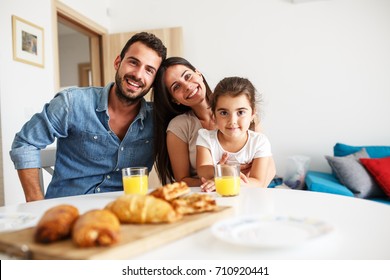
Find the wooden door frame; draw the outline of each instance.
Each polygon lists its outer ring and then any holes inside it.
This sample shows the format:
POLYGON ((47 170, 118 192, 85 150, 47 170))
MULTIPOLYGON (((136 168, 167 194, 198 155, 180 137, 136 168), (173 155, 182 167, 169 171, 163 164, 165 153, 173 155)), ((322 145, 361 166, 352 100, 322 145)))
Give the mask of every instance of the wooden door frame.
POLYGON ((56 0, 52 0, 52 15, 53 37, 53 56, 55 76, 54 74, 55 83, 54 85, 57 92, 60 88, 59 54, 58 39, 58 29, 57 25, 58 21, 62 22, 71 27, 86 35, 90 38, 90 52, 91 56, 90 58, 92 73, 92 84, 95 86, 100 86, 104 85, 103 60, 102 50, 103 46, 103 35, 107 34, 107 29, 92 21, 68 6, 56 0))
POLYGON ((88 63, 79 63, 78 66, 78 75, 79 79, 78 83, 81 87, 90 86, 91 86, 90 81, 91 83, 90 78, 91 65, 88 61, 88 63))

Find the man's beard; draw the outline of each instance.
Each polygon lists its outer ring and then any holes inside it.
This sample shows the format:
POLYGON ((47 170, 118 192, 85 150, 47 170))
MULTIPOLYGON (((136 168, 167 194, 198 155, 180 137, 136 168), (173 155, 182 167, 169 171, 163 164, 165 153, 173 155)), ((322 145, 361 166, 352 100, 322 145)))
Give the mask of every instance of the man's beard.
MULTIPOLYGON (((122 81, 125 80, 125 76, 123 80, 122 79, 117 72, 115 76, 116 89, 115 91, 116 95, 119 99, 123 101, 129 105, 139 102, 139 100, 141 100, 148 92, 149 90, 150 89, 141 91, 139 95, 135 96, 130 96, 126 95, 124 90, 122 86, 122 81)), ((134 81, 137 80, 133 77, 131 76, 127 78, 129 78, 134 81)))

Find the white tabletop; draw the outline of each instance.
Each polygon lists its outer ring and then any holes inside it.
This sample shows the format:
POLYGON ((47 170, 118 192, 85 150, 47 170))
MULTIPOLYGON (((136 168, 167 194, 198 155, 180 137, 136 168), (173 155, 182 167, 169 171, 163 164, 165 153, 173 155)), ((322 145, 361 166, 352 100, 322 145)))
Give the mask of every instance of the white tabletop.
MULTIPOLYGON (((282 248, 255 248, 227 243, 215 237, 209 228, 205 229, 173 242, 150 251, 137 257, 138 260, 149 259, 183 260, 222 259, 266 259, 270 260, 285 259, 296 259, 300 260, 309 259, 335 260, 344 259, 390 259, 390 206, 385 204, 351 197, 306 191, 281 189, 256 189, 243 187, 240 195, 236 197, 222 198, 213 193, 219 205, 234 206, 236 218, 247 214, 266 215, 272 215, 299 218, 311 218, 322 221, 330 225, 334 230, 315 238, 309 239, 298 246, 282 248)), ((120 196, 122 192, 107 193, 68 197, 39 201, 16 205, 0 207, 0 213, 31 213, 36 215, 36 222, 43 212, 53 206, 63 203, 69 203, 76 206, 81 213, 91 209, 103 208, 107 203, 120 196)), ((199 188, 191 188, 195 191, 199 191, 199 188)), ((284 238, 289 238, 288 234, 284 238)))

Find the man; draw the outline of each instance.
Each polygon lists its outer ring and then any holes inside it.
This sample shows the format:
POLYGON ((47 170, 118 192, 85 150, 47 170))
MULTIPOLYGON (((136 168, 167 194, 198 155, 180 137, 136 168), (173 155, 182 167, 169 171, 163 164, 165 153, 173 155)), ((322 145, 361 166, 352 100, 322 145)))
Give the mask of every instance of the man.
POLYGON ((57 94, 49 103, 45 105, 42 112, 34 115, 15 136, 10 153, 21 182, 27 202, 44 199, 39 183, 40 150, 57 140, 57 149, 55 169, 53 176, 46 193, 45 198, 50 198, 75 195, 122 190, 121 168, 135 166, 147 166, 150 171, 153 165, 153 125, 152 106, 143 98, 152 86, 156 73, 162 62, 166 57, 166 49, 161 40, 149 33, 142 32, 132 36, 114 62, 114 67, 116 71, 115 82, 102 87, 73 88, 67 89, 57 94))

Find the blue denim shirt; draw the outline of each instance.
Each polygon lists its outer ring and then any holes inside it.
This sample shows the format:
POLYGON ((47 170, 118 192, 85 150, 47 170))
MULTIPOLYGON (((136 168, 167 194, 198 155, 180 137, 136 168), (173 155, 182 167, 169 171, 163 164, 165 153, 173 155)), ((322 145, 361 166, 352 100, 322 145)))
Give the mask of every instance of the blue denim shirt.
POLYGON ((123 190, 122 183, 121 169, 125 167, 138 166, 146 166, 151 170, 153 163, 153 126, 152 105, 143 99, 140 111, 131 125, 122 142, 109 127, 108 102, 108 95, 113 83, 109 83, 106 87, 69 88, 59 93, 48 103, 44 105, 43 111, 34 115, 15 136, 10 153, 11 158, 14 163, 16 169, 37 168, 41 167, 40 158, 40 150, 57 140, 57 150, 54 174, 46 192, 45 198, 50 198, 84 194, 101 192, 118 191, 123 190))

